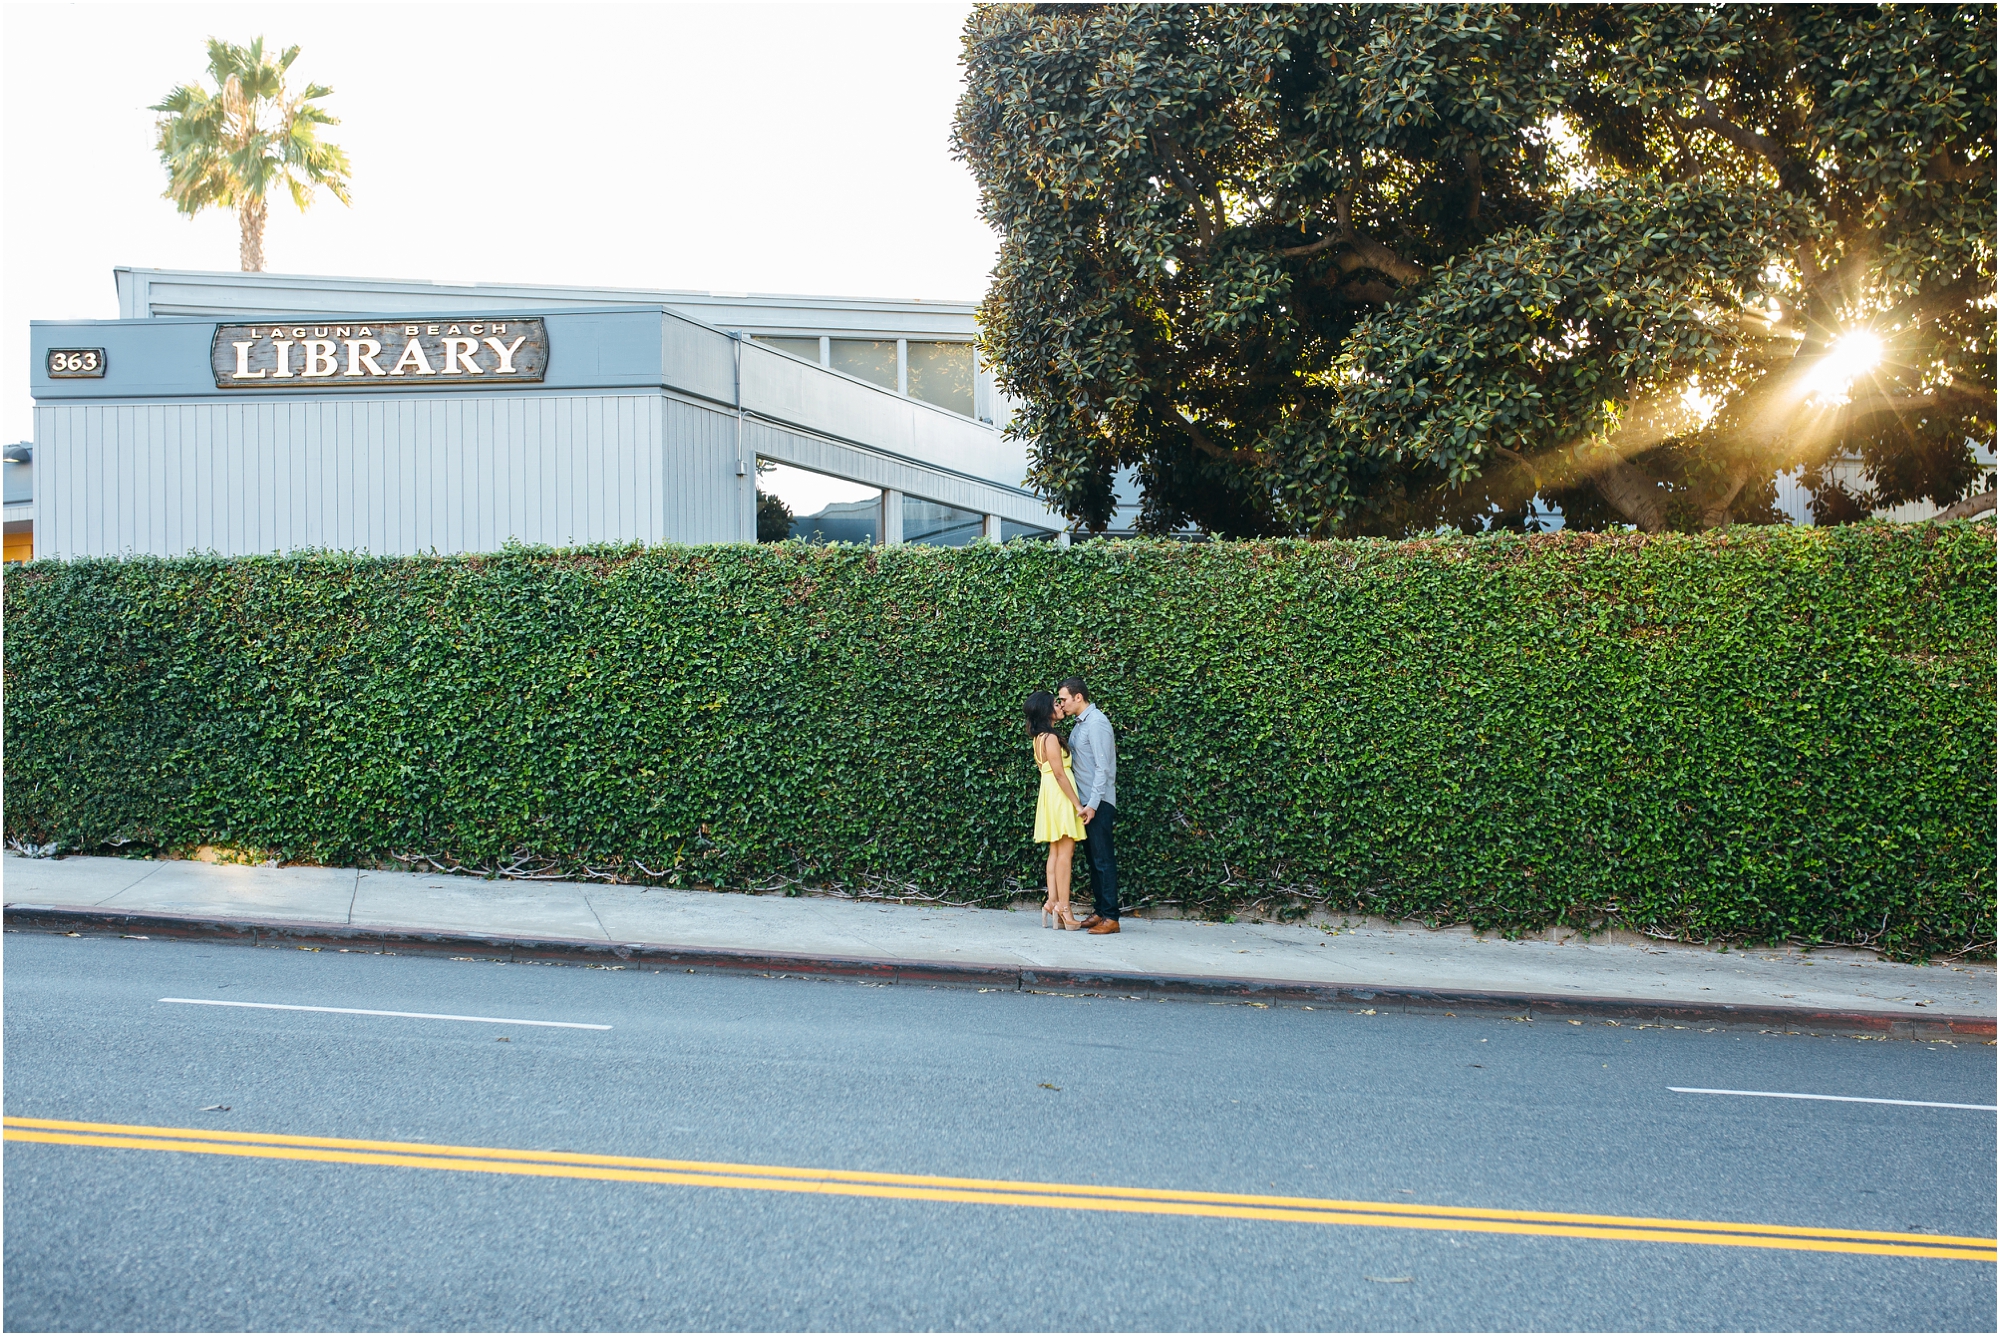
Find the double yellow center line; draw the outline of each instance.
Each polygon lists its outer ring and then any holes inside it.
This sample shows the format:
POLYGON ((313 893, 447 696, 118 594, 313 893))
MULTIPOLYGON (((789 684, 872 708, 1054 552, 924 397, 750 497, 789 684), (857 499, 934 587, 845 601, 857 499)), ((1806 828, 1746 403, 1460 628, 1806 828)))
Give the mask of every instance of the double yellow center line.
POLYGON ((1742 1223, 1650 1218, 931 1176, 660 1159, 554 1151, 521 1150, 6 1117, 5 1141, 603 1181, 628 1182, 870 1198, 1321 1224, 1972 1260, 1995 1262, 1995 1239, 1742 1223))

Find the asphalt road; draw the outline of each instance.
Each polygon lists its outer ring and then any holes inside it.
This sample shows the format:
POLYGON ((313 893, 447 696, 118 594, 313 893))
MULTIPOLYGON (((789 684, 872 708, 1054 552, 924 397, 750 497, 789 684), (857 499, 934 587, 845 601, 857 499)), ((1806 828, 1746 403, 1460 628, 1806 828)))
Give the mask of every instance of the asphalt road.
MULTIPOLYGON (((1993 1237, 1996 1115, 1946 1108, 1677 1094, 1671 1085, 1994 1104, 1995 1048, 1215 1004, 1084 998, 9 933, 4 939, 5 1114, 23 1118, 961 1177, 1993 1237), (166 997, 576 1022, 594 1030, 162 1002, 166 997)), ((576 1178, 22 1142, 10 1124, 4 1162, 4 1324, 7 1330, 378 1329, 1995 1329, 1995 1265, 1981 1261, 1439 1230, 943 1201, 576 1178)))

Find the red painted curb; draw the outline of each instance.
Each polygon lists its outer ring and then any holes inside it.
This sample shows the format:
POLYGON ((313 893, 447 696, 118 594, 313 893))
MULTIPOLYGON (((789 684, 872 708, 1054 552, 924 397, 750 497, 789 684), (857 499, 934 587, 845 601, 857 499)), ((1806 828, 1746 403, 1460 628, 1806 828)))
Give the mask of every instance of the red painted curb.
POLYGON ((12 930, 158 936, 262 945, 347 945, 403 953, 647 966, 762 974, 852 978, 868 982, 993 987, 1011 990, 1133 996, 1174 996, 1262 1002, 1333 1005, 1378 1011, 1502 1014, 1532 1019, 1587 1019, 1658 1024, 1747 1026, 1804 1033, 1866 1033, 1894 1038, 1996 1038, 1996 1021, 1989 1017, 1895 1013, 1534 994, 1497 991, 1314 983, 1241 977, 1187 976, 831 956, 553 937, 524 938, 388 927, 348 926, 270 919, 234 919, 75 907, 7 905, 3 922, 12 930))

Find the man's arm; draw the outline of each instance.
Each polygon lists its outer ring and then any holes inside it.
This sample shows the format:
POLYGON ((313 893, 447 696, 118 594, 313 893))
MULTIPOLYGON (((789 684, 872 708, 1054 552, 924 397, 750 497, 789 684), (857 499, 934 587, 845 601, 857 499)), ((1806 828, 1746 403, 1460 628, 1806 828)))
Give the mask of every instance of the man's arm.
POLYGON ((1083 806, 1093 816, 1108 787, 1111 761, 1108 725, 1100 713, 1085 721, 1081 730, 1085 735, 1080 744, 1076 744, 1079 759, 1087 752, 1089 759, 1088 774, 1079 785, 1083 806))
POLYGON ((1106 797, 1115 792, 1117 771, 1117 750, 1114 730, 1107 718, 1104 722, 1103 755, 1103 763, 1100 767, 1101 780, 1100 797, 1106 797))
POLYGON ((1088 797, 1098 766, 1087 720, 1079 720, 1071 730, 1069 744, 1080 812, 1086 824, 1094 813, 1088 797))

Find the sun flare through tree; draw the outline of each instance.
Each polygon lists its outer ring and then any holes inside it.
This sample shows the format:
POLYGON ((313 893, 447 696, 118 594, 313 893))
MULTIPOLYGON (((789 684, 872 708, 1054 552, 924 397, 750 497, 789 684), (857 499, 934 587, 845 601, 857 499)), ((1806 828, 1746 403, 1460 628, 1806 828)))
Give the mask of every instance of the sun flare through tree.
POLYGON ((1977 487, 1995 419, 1995 15, 1991 6, 981 5, 967 21, 955 150, 972 168, 1002 247, 982 316, 986 352, 1005 388, 1024 404, 1014 430, 1033 444, 1031 482, 1060 509, 1097 528, 1110 517, 1113 473, 1131 466, 1143 487, 1142 529, 1321 535, 1536 526, 1533 496, 1558 503, 1571 527, 1635 526, 1647 532, 1775 521, 1776 476, 1797 470, 1823 523, 1914 499, 1949 506, 1977 487))

